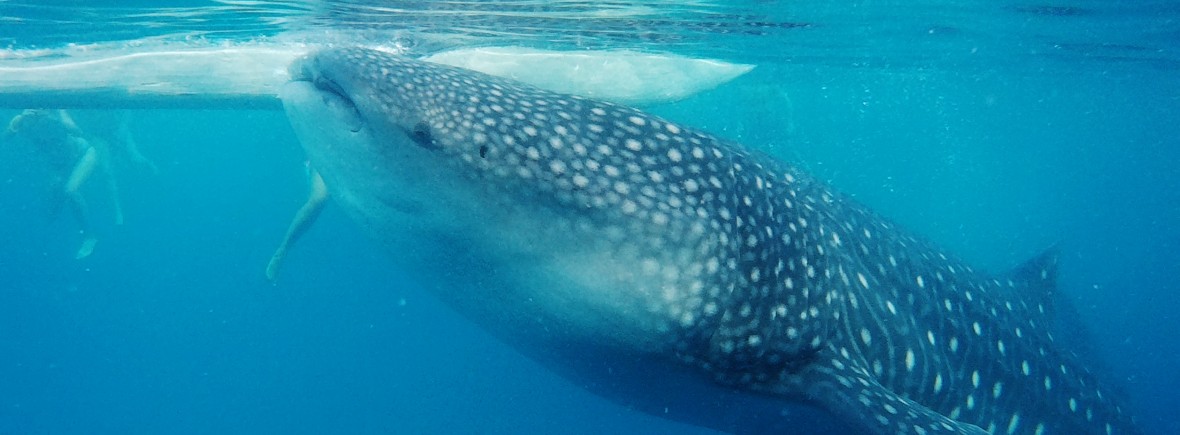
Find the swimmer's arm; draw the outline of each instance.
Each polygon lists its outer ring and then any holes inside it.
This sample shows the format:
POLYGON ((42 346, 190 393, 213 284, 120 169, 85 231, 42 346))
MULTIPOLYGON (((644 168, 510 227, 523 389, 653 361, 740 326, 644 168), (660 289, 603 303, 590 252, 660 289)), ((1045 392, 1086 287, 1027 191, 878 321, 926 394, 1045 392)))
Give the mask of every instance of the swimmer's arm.
POLYGON ((8 124, 3 134, 3 139, 8 139, 15 135, 19 130, 21 124, 25 116, 24 112, 13 117, 8 124))
POLYGON ((78 136, 82 136, 83 133, 71 116, 66 110, 62 109, 58 109, 57 112, 63 126, 73 135, 78 136))

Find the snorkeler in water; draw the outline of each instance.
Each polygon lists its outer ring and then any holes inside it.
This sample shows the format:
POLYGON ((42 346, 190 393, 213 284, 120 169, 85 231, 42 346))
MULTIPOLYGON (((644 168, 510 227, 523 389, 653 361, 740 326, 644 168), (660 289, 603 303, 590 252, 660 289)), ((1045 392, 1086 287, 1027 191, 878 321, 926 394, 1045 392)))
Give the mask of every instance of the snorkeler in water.
POLYGON ((113 151, 124 154, 135 164, 146 167, 154 173, 158 170, 153 163, 139 152, 138 147, 130 133, 126 115, 121 114, 117 123, 107 134, 95 135, 83 132, 69 112, 59 109, 28 109, 19 114, 10 121, 3 135, 7 139, 19 136, 32 145, 34 154, 44 159, 53 177, 54 191, 59 196, 51 200, 51 208, 56 209, 61 202, 66 201, 77 221, 83 240, 76 254, 76 258, 81 259, 91 255, 97 242, 89 217, 86 201, 82 194, 82 187, 96 172, 100 173, 111 196, 115 223, 121 225, 123 221, 123 212, 111 163, 113 151))
POLYGON ((94 125, 87 124, 87 133, 96 138, 107 141, 111 145, 112 161, 125 161, 142 170, 146 170, 153 175, 159 175, 159 168, 155 163, 140 152, 137 141, 130 131, 130 117, 128 111, 116 111, 114 112, 98 112, 100 113, 112 113, 116 118, 103 117, 95 120, 94 125))
POLYGON ((319 216, 329 196, 325 183, 319 173, 309 165, 308 169, 309 189, 309 196, 305 203, 297 212, 293 219, 283 240, 272 256, 266 268, 266 276, 269 281, 275 282, 282 263, 288 251, 311 226, 319 216))

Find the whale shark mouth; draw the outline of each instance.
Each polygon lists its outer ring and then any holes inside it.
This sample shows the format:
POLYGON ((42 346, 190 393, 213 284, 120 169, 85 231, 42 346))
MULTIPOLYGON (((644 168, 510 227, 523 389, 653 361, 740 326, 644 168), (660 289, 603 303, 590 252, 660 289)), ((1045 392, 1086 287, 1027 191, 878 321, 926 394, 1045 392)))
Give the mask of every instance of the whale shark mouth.
POLYGON ((305 83, 311 85, 320 97, 325 105, 332 108, 346 123, 350 132, 355 133, 360 131, 365 125, 365 120, 355 103, 339 84, 330 78, 322 74, 322 70, 314 65, 317 61, 309 58, 301 58, 292 64, 289 71, 292 83, 305 83))

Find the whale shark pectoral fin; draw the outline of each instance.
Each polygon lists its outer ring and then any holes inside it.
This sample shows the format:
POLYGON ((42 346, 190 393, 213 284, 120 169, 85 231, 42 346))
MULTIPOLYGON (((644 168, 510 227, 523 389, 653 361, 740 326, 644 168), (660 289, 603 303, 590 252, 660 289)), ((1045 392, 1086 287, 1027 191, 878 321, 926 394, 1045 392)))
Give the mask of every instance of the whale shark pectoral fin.
POLYGON ((900 395, 880 384, 875 377, 870 375, 868 369, 849 359, 837 358, 818 358, 817 361, 828 361, 809 366, 802 381, 807 395, 821 406, 842 419, 853 422, 868 433, 877 434, 917 433, 928 434, 986 435, 986 431, 975 425, 956 420, 900 395))

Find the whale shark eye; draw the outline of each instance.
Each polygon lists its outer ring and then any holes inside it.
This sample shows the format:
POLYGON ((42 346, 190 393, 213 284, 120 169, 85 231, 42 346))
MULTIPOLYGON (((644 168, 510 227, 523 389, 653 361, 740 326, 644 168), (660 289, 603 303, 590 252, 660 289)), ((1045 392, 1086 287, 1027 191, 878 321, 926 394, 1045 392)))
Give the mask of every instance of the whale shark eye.
POLYGON ((481 158, 486 158, 488 150, 488 147, 485 145, 481 145, 479 148, 479 154, 481 158))
POLYGON ((436 150, 441 148, 435 141, 428 125, 424 122, 419 122, 408 132, 410 137, 415 143, 424 148, 432 150, 436 150))

